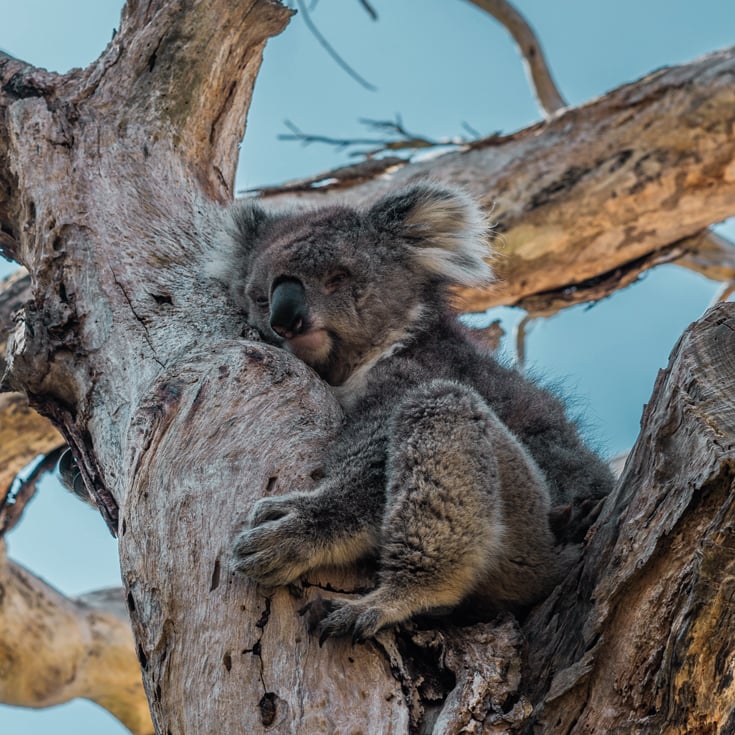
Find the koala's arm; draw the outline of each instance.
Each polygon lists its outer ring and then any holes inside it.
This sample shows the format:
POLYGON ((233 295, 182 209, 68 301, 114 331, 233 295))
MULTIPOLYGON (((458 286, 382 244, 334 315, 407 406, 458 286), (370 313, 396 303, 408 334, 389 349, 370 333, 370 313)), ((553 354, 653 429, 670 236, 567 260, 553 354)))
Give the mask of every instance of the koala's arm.
POLYGON ((354 640, 368 639, 380 629, 423 612, 450 609, 471 598, 470 607, 477 610, 512 609, 534 603, 555 585, 564 569, 548 523, 549 499, 545 480, 529 454, 476 391, 455 381, 435 380, 411 388, 397 404, 390 423, 385 512, 383 518, 378 588, 356 600, 332 600, 307 609, 309 623, 319 630, 320 638, 352 634, 354 640))
POLYGON ((268 586, 289 584, 311 569, 318 567, 346 565, 375 552, 378 544, 385 497, 385 437, 377 420, 346 426, 326 457, 324 478, 312 492, 295 492, 263 499, 256 502, 250 514, 247 526, 236 534, 233 550, 233 565, 236 570, 268 586))

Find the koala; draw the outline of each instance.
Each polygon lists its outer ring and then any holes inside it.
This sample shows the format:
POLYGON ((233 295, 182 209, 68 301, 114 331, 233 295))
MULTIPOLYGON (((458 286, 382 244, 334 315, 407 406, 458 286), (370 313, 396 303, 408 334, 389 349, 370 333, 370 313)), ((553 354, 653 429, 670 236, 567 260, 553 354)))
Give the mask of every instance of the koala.
POLYGON ((585 445, 557 397, 481 350, 469 338, 450 308, 451 286, 481 286, 492 276, 487 262, 486 221, 479 207, 465 193, 426 182, 388 194, 367 209, 335 206, 310 211, 271 212, 248 200, 232 208, 228 240, 221 264, 234 300, 265 340, 291 351, 329 384, 344 411, 344 426, 325 452, 323 477, 313 492, 294 492, 257 501, 246 526, 237 532, 232 549, 234 569, 266 586, 288 585, 316 567, 350 564, 365 556, 378 559, 378 587, 359 599, 322 601, 310 611, 321 642, 331 636, 351 635, 355 641, 365 640, 383 628, 421 614, 444 613, 461 607, 479 618, 504 610, 521 611, 549 594, 576 556, 562 529, 572 514, 592 507, 609 492, 613 478, 603 461, 585 445))

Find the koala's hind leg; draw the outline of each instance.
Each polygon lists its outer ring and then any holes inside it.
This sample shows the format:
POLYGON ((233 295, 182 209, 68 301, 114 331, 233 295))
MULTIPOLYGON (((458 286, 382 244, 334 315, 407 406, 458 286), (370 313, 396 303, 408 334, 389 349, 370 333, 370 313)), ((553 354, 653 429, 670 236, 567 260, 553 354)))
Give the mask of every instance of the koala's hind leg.
MULTIPOLYGON (((357 641, 372 636, 378 629, 432 609, 454 607, 494 577, 503 577, 503 560, 508 533, 503 483, 539 483, 536 466, 491 409, 473 389, 448 381, 439 380, 414 388, 398 406, 392 418, 389 446, 386 505, 382 524, 379 586, 374 592, 354 602, 336 603, 319 627, 321 637, 351 633, 357 641)), ((503 582, 498 582, 497 599, 504 597, 503 582)), ((549 512, 542 493, 541 511, 549 512)))

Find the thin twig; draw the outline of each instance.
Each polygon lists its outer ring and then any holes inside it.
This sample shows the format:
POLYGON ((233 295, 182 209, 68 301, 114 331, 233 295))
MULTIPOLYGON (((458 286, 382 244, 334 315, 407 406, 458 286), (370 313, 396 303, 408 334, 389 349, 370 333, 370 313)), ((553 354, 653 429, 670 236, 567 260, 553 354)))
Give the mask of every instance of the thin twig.
POLYGON ((376 91, 377 88, 366 80, 353 69, 336 51, 318 29, 311 18, 310 13, 302 0, 296 0, 297 5, 307 27, 320 44, 340 67, 350 76, 362 86, 370 91, 376 91))
POLYGON ((367 0, 357 0, 360 4, 365 10, 374 22, 378 20, 378 13, 367 0))
POLYGON ((735 281, 725 285, 718 293, 713 300, 712 306, 717 303, 724 302, 728 301, 735 293, 735 281))
POLYGON ((525 371, 527 357, 526 352, 527 342, 527 338, 534 320, 534 317, 530 314, 526 314, 519 323, 515 329, 516 345, 516 365, 521 372, 525 371))
POLYGON ((316 143, 328 144, 340 149, 366 145, 374 147, 368 150, 352 151, 350 155, 359 155, 369 158, 388 151, 411 150, 443 146, 463 146, 472 142, 462 137, 434 139, 412 133, 403 126, 400 116, 394 121, 375 120, 363 118, 358 121, 370 129, 387 134, 386 137, 366 138, 339 138, 323 135, 305 133, 290 120, 285 120, 284 124, 292 132, 278 135, 278 140, 298 141, 305 145, 316 143))
POLYGON ((684 251, 684 255, 674 262, 678 265, 699 273, 712 280, 723 282, 730 282, 735 281, 735 243, 722 235, 710 229, 706 229, 697 235, 683 240, 678 243, 684 251))
POLYGON ((543 113, 548 117, 558 110, 567 106, 566 102, 555 83, 545 59, 540 43, 534 31, 525 19, 508 0, 467 0, 473 4, 491 15, 497 20, 510 32, 521 52, 533 90, 543 113))

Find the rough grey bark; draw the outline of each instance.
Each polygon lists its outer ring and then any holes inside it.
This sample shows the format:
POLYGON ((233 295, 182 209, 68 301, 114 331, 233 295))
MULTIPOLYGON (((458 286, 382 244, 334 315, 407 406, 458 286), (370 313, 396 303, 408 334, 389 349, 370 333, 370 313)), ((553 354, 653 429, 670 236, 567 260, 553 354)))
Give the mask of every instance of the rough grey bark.
MULTIPOLYGON (((646 426, 618 491, 607 504, 581 567, 522 624, 512 618, 467 628, 408 626, 359 648, 332 641, 320 649, 295 612, 321 588, 352 591, 369 583, 369 575, 314 575, 301 590, 263 591, 227 572, 227 541, 254 499, 264 494, 310 487, 318 475, 320 449, 339 425, 339 410, 325 387, 290 355, 248 340, 225 297, 203 274, 220 203, 231 197, 236 149, 264 41, 283 27, 289 14, 270 1, 186 0, 176 3, 129 2, 116 38, 93 66, 58 77, 0 56, 0 217, 4 247, 30 270, 32 295, 8 343, 6 384, 55 421, 76 452, 84 480, 119 539, 126 598, 156 732, 515 732, 652 731, 684 732, 695 725, 726 732, 733 707, 730 679, 733 637, 725 606, 730 561, 725 543, 733 462, 733 313, 729 304, 711 313, 683 342, 647 413, 646 426), (658 630, 674 631, 663 644, 658 630)), ((526 284, 502 286, 494 298, 512 302, 556 282, 575 255, 578 281, 599 273, 596 260, 623 249, 622 263, 647 256, 733 212, 733 51, 727 51, 679 69, 663 71, 539 127, 427 164, 400 166, 391 179, 397 184, 428 172, 466 185, 489 200, 493 180, 510 262, 529 270, 526 284), (677 218, 658 213, 676 204, 677 218)), ((376 179, 341 192, 353 198, 371 198, 384 184, 376 179)))

